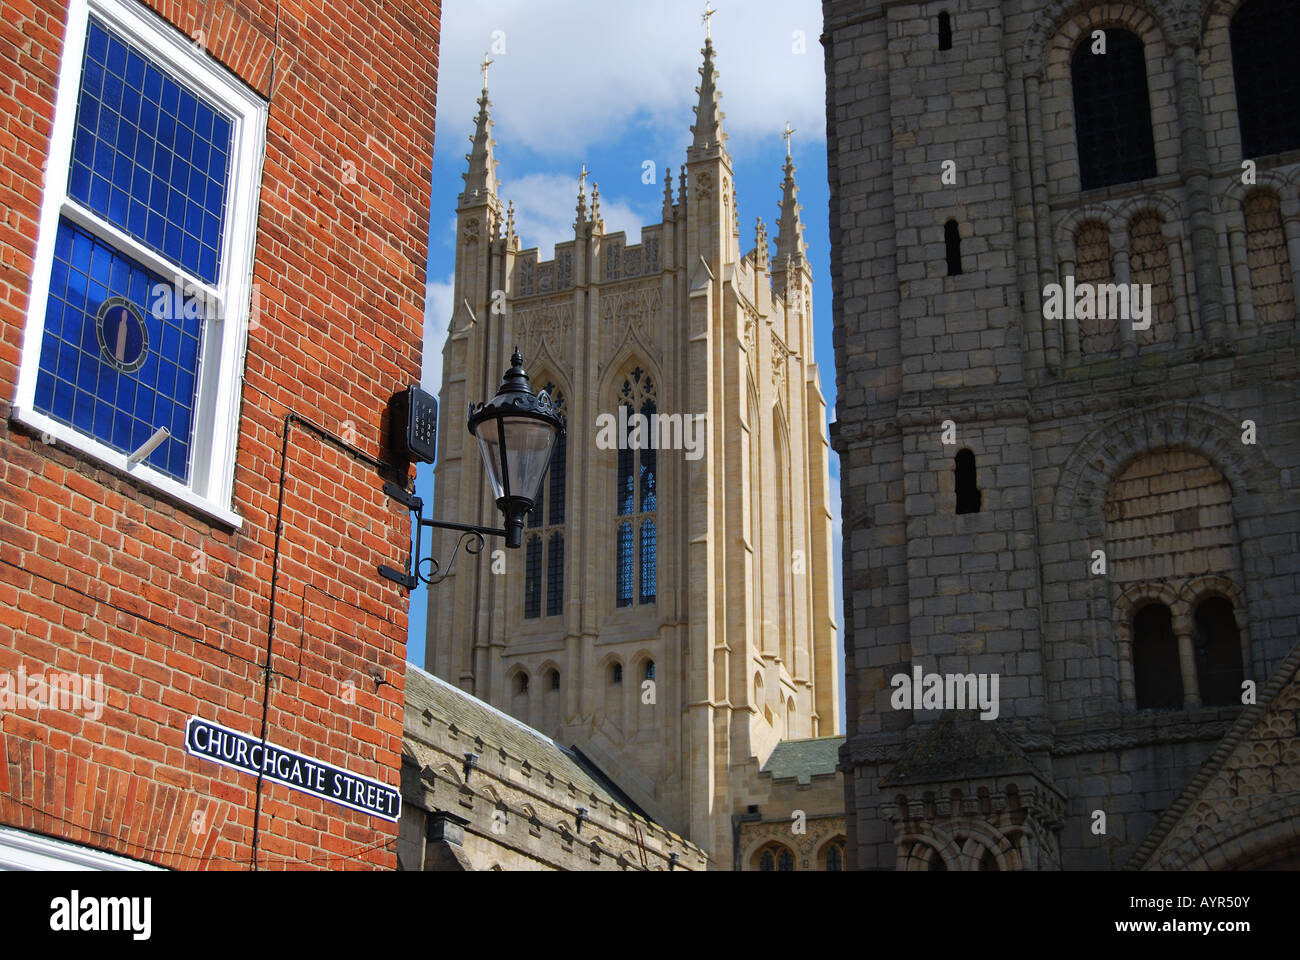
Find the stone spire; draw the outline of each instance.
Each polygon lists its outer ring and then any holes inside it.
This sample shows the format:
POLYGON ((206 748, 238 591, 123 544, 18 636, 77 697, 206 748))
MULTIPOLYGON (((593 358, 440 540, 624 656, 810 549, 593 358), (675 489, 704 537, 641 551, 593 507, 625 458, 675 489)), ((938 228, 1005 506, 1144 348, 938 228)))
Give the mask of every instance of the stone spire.
POLYGON ((707 38, 702 52, 705 61, 699 71, 703 82, 695 89, 699 96, 699 102, 695 109, 696 121, 691 128, 695 138, 689 151, 691 159, 703 159, 711 156, 726 155, 725 143, 728 137, 722 130, 722 121, 726 115, 719 109, 720 92, 717 88, 718 73, 713 64, 714 51, 711 40, 707 38))
POLYGON ((755 238, 755 264, 757 269, 768 272, 770 264, 770 250, 766 226, 761 217, 756 221, 755 238))
POLYGON ((662 214, 664 221, 671 220, 673 213, 672 170, 670 165, 666 165, 664 176, 664 194, 662 210, 662 214))
POLYGON ((468 163, 467 172, 462 175, 466 188, 459 198, 461 208, 495 201, 498 184, 496 173, 497 163, 493 154, 494 141, 491 137, 492 122, 489 113, 490 102, 486 85, 486 69, 484 69, 484 87, 478 101, 479 111, 476 120, 475 134, 471 137, 472 151, 465 158, 468 163))
POLYGON ((776 259, 778 264, 784 264, 788 258, 796 261, 804 259, 806 247, 803 237, 804 228, 799 215, 802 209, 797 200, 798 189, 794 178, 795 168, 788 152, 784 168, 785 177, 782 186, 783 195, 779 205, 781 212, 778 224, 777 254, 776 259))
POLYGON ((580 232, 587 220, 587 211, 585 189, 585 179, 589 175, 584 163, 581 168, 579 178, 579 190, 576 208, 576 213, 575 230, 580 232))

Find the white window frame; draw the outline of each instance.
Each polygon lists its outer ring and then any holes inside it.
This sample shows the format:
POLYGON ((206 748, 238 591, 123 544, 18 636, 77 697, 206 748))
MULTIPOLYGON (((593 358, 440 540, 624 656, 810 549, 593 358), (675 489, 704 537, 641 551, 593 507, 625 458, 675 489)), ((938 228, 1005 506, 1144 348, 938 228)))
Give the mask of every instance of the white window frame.
POLYGON ((162 492, 235 529, 243 523, 232 502, 240 400, 253 289, 252 272, 268 110, 265 102, 195 43, 143 5, 129 0, 70 0, 54 119, 13 417, 29 428, 162 492), (128 455, 33 408, 59 219, 64 216, 161 276, 195 284, 180 267, 98 216, 67 194, 88 22, 92 14, 154 59, 179 82, 201 94, 233 118, 230 177, 227 186, 220 273, 215 286, 198 284, 204 296, 221 307, 205 321, 193 414, 188 485, 142 462, 129 464, 128 455))

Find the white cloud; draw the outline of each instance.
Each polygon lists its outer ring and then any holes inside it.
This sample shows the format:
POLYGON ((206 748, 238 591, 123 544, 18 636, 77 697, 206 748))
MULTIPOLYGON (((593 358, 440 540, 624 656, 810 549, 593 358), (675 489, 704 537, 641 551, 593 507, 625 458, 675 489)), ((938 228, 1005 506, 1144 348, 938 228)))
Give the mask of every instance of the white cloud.
POLYGON ((453 275, 449 274, 446 282, 429 282, 426 287, 421 385, 423 389, 435 395, 439 395, 442 378, 442 353, 450 323, 454 290, 453 275))
MULTIPOLYGON (((439 143, 462 143, 471 134, 481 82, 479 63, 496 42, 489 75, 496 138, 554 157, 576 157, 590 144, 617 141, 631 124, 650 131, 651 139, 673 149, 672 163, 689 143, 703 39, 697 0, 678 0, 657 4, 626 0, 566 0, 542 3, 531 0, 496 0, 492 2, 447 4, 443 12, 438 85, 439 143)), ((805 137, 825 140, 825 94, 821 7, 817 0, 723 0, 712 25, 726 131, 736 142, 766 137, 777 142, 787 120, 805 137)))
MULTIPOLYGON (((575 178, 557 174, 533 173, 514 180, 502 181, 501 194, 508 198, 524 198, 516 207, 516 231, 525 247, 538 246, 541 259, 551 259, 554 243, 574 240, 573 224, 576 218, 577 186, 575 178)), ((629 244, 639 242, 641 224, 658 220, 658 210, 638 210, 621 200, 602 196, 600 210, 606 225, 606 236, 621 230, 627 232, 629 244)), ((590 214, 591 183, 588 183, 588 210, 590 214)))

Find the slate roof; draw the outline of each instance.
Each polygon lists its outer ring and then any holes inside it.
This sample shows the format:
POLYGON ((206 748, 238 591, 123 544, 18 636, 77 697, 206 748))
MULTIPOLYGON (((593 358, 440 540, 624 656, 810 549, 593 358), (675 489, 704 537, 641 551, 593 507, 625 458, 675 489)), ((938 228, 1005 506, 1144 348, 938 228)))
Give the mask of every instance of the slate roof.
POLYGON ((798 784, 809 784, 813 776, 835 773, 838 762, 840 747, 845 743, 845 737, 841 735, 799 740, 785 740, 778 743, 760 770, 761 774, 769 774, 774 780, 794 778, 798 784))
POLYGON ((406 678, 404 732, 407 739, 428 742, 429 735, 424 716, 426 710, 447 726, 453 726, 468 742, 479 736, 491 749, 503 749, 518 761, 527 761, 538 775, 552 774, 558 783, 573 783, 580 797, 594 796, 601 802, 624 808, 653 823, 611 780, 580 752, 563 747, 544 734, 456 687, 408 662, 406 678))

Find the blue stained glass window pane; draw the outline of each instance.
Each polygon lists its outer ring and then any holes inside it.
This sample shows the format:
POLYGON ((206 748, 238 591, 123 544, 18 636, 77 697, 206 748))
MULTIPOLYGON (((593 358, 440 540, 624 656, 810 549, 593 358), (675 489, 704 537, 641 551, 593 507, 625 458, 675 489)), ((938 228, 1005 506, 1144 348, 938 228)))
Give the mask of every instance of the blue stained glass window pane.
POLYGON ((146 54, 131 46, 92 16, 83 68, 68 194, 127 233, 204 281, 217 283, 221 262, 222 230, 225 220, 233 119, 222 114, 194 92, 180 84, 146 54), (210 217, 218 224, 215 234, 200 228, 210 217), (197 153, 201 160, 192 175, 188 160, 197 153), (137 165, 154 173, 153 180, 138 175, 137 165), (139 202, 149 216, 135 211, 139 202))
POLYGON ((617 607, 631 606, 632 598, 634 573, 633 538, 631 524, 626 522, 618 524, 616 565, 617 577, 617 607))
POLYGON ((640 591, 639 602, 643 604, 654 603, 656 595, 657 530, 653 520, 647 520, 641 525, 640 536, 640 591))
POLYGON ((55 247, 56 252, 35 393, 36 410, 82 430, 118 451, 129 454, 163 425, 172 433, 146 460, 153 467, 183 482, 188 482, 203 317, 200 303, 149 296, 155 285, 172 283, 109 247, 66 219, 60 221, 55 247), (124 307, 104 307, 108 297, 125 298, 135 309, 130 317, 124 307))
MULTIPOLYGON (((634 452, 630 447, 624 446, 619 448, 617 468, 618 472, 616 492, 617 500, 617 512, 620 515, 633 513, 634 493, 634 472, 633 468, 634 452)), ((628 409, 629 419, 632 411, 628 409)))

